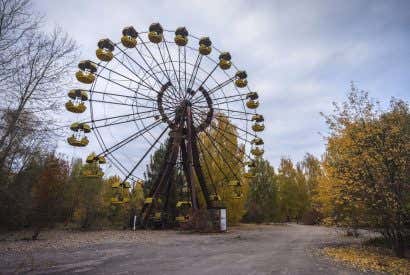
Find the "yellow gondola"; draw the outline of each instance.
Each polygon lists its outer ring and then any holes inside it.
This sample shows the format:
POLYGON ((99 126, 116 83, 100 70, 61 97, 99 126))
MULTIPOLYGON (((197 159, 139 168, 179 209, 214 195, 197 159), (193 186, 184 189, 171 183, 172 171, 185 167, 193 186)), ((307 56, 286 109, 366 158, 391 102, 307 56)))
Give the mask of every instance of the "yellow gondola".
POLYGON ((111 61, 113 57, 113 53, 110 51, 103 49, 98 48, 96 51, 96 57, 102 61, 107 62, 111 61))
POLYGON ((178 27, 175 32, 175 36, 174 40, 177 45, 180 46, 186 46, 188 42, 188 37, 187 39, 188 33, 188 32, 185 27, 178 27))
POLYGON ((249 172, 245 173, 242 175, 246 178, 250 179, 255 178, 255 175, 253 173, 249 172))
POLYGON ((81 145, 80 141, 73 135, 67 138, 67 142, 72 146, 80 147, 81 145))
POLYGON ((254 160, 250 160, 245 163, 247 167, 252 168, 256 167, 256 164, 254 160))
POLYGON ((78 122, 74 122, 76 123, 72 123, 70 126, 70 129, 73 131, 78 131, 79 129, 79 123, 78 122))
POLYGON ((251 150, 251 154, 258 157, 263 155, 264 154, 264 150, 259 148, 260 147, 256 147, 252 149, 251 150))
POLYGON ((68 101, 65 105, 66 109, 71 112, 76 113, 83 113, 86 109, 86 107, 83 101, 87 101, 88 100, 88 96, 87 91, 80 89, 73 89, 68 92, 68 97, 72 99, 68 101))
POLYGON ((111 186, 113 188, 119 188, 120 186, 120 182, 116 180, 116 181, 113 182, 111 186))
POLYGON ((255 100, 259 98, 258 93, 256 92, 249 92, 248 94, 247 92, 246 99, 248 99, 255 100))
POLYGON ((235 81, 235 85, 240 88, 243 88, 247 86, 247 75, 246 71, 238 71, 235 75, 235 76, 237 79, 235 81))
POLYGON ((104 176, 104 174, 99 167, 95 167, 98 169, 84 169, 82 173, 83 176, 89 178, 100 178, 104 176))
POLYGON ((232 64, 230 60, 231 60, 231 56, 229 52, 224 52, 219 55, 219 67, 224 70, 226 70, 230 68, 232 64))
POLYGON ((76 72, 76 77, 78 81, 83 83, 86 84, 90 84, 95 80, 95 76, 94 74, 97 70, 97 68, 91 61, 87 60, 83 61, 81 61, 78 65, 78 66, 80 70, 76 72))
POLYGON ((149 28, 148 39, 153 43, 157 44, 161 42, 163 38, 163 30, 162 26, 158 23, 152 23, 149 28))
POLYGON ((221 201, 221 197, 218 195, 214 194, 210 196, 211 200, 214 201, 221 201))
POLYGON ((241 186, 241 182, 237 180, 232 180, 228 182, 228 185, 232 187, 239 187, 241 186))
POLYGON ((176 205, 177 208, 186 207, 186 206, 191 207, 191 202, 189 201, 178 201, 176 205))
POLYGON ((71 112, 74 113, 83 113, 86 109, 86 107, 84 103, 82 102, 78 103, 77 105, 75 104, 70 100, 65 104, 66 109, 71 112))
POLYGON ((86 90, 78 89, 73 89, 68 92, 68 97, 69 97, 74 100, 78 98, 79 99, 82 101, 87 101, 88 99, 88 94, 86 90))
POLYGON ((114 43, 111 40, 107 39, 102 39, 97 43, 98 48, 96 51, 96 57, 102 61, 108 62, 112 60, 113 56, 114 47, 114 43))
POLYGON ((175 219, 178 223, 185 223, 189 221, 190 217, 189 215, 184 215, 186 216, 180 215, 182 216, 176 216, 175 219))
POLYGON ((252 116, 251 119, 252 121, 259 122, 263 122, 264 120, 264 119, 263 115, 257 114, 256 114, 252 116))
POLYGON ((79 70, 75 75, 78 81, 83 83, 86 84, 92 84, 95 79, 95 77, 93 73, 79 70))
POLYGON ((258 137, 254 138, 251 142, 251 144, 256 145, 263 145, 264 143, 263 139, 262 139, 258 137))
POLYGON ((246 106, 250 109, 255 109, 259 106, 259 102, 255 100, 249 100, 246 102, 246 106))
POLYGON ((112 197, 111 199, 111 203, 114 204, 122 204, 127 203, 129 202, 129 198, 124 198, 112 197))
POLYGON ((106 158, 102 155, 100 156, 98 156, 98 163, 101 164, 105 164, 106 162, 106 158))
POLYGON ((235 199, 239 199, 243 198, 243 193, 241 192, 233 192, 232 198, 235 199))
POLYGON ((88 155, 86 159, 86 163, 94 163, 96 158, 96 154, 94 153, 92 153, 88 155))
POLYGON ((83 131, 85 133, 89 133, 91 132, 91 128, 88 124, 84 123, 75 122, 70 125, 70 129, 73 131, 77 132, 79 131, 83 131))
POLYGON ((237 79, 236 81, 235 79, 235 84, 238 88, 242 88, 246 87, 248 82, 247 83, 247 79, 237 79))
POLYGON ((87 137, 84 137, 79 140, 78 138, 73 135, 67 138, 67 142, 71 145, 77 147, 84 147, 88 145, 89 141, 87 137))
POLYGON ((89 143, 89 141, 87 137, 83 137, 82 139, 81 137, 80 144, 81 142, 81 147, 84 147, 88 145, 89 143))
POLYGON ((211 53, 212 49, 211 45, 213 44, 209 38, 210 37, 202 37, 199 41, 199 53, 202 55, 209 55, 211 53))
POLYGON ((97 178, 98 177, 102 177, 104 174, 101 169, 99 159, 102 156, 98 156, 94 153, 92 153, 88 155, 85 162, 89 164, 83 172, 83 174, 85 177, 89 177, 93 178, 93 177, 97 178))
POLYGON ((161 220, 163 215, 162 216, 162 212, 155 212, 152 218, 153 218, 154 221, 159 221, 161 220))
POLYGON ((111 199, 111 203, 114 204, 122 204, 122 201, 118 200, 118 198, 116 197, 112 197, 111 199))
POLYGON ((121 39, 121 43, 122 43, 124 47, 129 48, 133 48, 137 45, 137 41, 138 33, 132 26, 130 26, 123 29, 122 32, 123 35, 121 39))
POLYGON ((131 189, 131 186, 129 182, 124 182, 123 184, 123 188, 129 189, 130 187, 131 189))
POLYGON ((265 128, 264 124, 256 123, 252 125, 252 130, 256 132, 260 132, 264 130, 265 128))
POLYGON ((80 123, 79 128, 80 126, 80 130, 81 130, 85 133, 90 133, 91 131, 91 127, 86 123, 80 123))
POLYGON ((88 163, 95 163, 95 162, 99 164, 105 164, 106 162, 106 160, 104 156, 102 155, 98 156, 94 153, 92 153, 87 156, 86 161, 88 163))

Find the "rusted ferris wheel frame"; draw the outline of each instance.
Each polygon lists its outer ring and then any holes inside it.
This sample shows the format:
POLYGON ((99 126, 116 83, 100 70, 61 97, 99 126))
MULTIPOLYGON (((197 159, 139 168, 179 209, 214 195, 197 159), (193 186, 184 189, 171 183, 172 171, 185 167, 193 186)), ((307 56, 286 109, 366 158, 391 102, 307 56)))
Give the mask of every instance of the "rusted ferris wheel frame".
MULTIPOLYGON (((165 30, 158 23, 150 25, 150 31, 137 33, 132 27, 124 28, 122 42, 114 43, 107 39, 103 39, 98 43, 97 56, 101 62, 85 61, 80 63, 77 77, 80 81, 92 85, 88 90, 81 90, 88 92, 89 96, 91 120, 81 121, 81 125, 93 124, 90 128, 94 133, 102 151, 89 158, 103 164, 106 158, 125 177, 120 185, 124 186, 128 180, 140 180, 134 173, 165 135, 169 133, 168 144, 166 150, 166 160, 149 193, 150 203, 144 204, 141 219, 145 224, 159 195, 165 192, 166 198, 171 185, 172 174, 179 158, 189 188, 192 208, 198 209, 198 192, 203 194, 208 209, 217 207, 212 198, 204 174, 206 172, 213 188, 213 198, 218 197, 206 157, 214 158, 198 136, 203 132, 215 150, 219 153, 222 160, 239 183, 242 179, 237 174, 218 148, 223 142, 212 137, 208 132, 216 131, 222 140, 230 142, 229 135, 234 135, 246 146, 252 146, 251 153, 256 156, 263 154, 263 141, 254 133, 264 130, 263 117, 255 112, 258 96, 256 92, 252 92, 247 85, 247 73, 239 70, 232 62, 230 54, 216 49, 208 38, 199 38, 187 33, 186 28, 179 28, 175 31, 165 30), (149 147, 131 169, 123 164, 115 153, 139 139, 144 139, 149 147), (109 145, 105 142, 100 130, 118 125, 128 125, 135 122, 136 131, 117 142, 109 145), (236 134, 224 131, 214 124, 215 114, 220 112, 235 125, 236 134), (115 114, 103 117, 95 116, 99 105, 132 109, 126 114, 115 114), (102 82, 123 90, 121 93, 106 89, 99 90, 96 85, 102 82), (187 50, 197 51, 195 62, 187 60, 187 50), (224 88, 233 83, 235 94, 226 95, 224 88), (213 77, 217 71, 222 71, 226 78, 223 82, 213 77), (188 40, 199 41, 199 50, 187 44, 188 40), (219 62, 208 55, 211 51, 219 53, 219 62), (112 59, 120 66, 120 71, 110 67, 112 59), (164 127, 159 135, 155 136, 151 133, 159 127, 164 127), (201 66, 208 61, 212 66, 208 71, 201 66), (199 181, 200 190, 195 190, 194 177, 199 181), (175 33, 174 41, 167 40, 167 35, 175 33), (169 48, 177 46, 178 58, 171 53, 177 53, 169 48), (241 109, 231 109, 234 104, 241 104, 241 109), (228 74, 226 70, 231 69, 236 71, 235 75, 228 74), (235 121, 244 123, 245 127, 239 127, 235 121), (147 34, 150 41, 143 41, 147 34), (249 123, 254 123, 251 132, 249 123), (216 84, 210 86, 210 79, 216 84)), ((252 160, 250 155, 243 152, 247 160, 243 160, 232 154, 238 161, 252 168, 252 160)), ((215 162, 223 177, 228 180, 227 172, 215 162)), ((167 208, 168 198, 163 208, 167 208)))

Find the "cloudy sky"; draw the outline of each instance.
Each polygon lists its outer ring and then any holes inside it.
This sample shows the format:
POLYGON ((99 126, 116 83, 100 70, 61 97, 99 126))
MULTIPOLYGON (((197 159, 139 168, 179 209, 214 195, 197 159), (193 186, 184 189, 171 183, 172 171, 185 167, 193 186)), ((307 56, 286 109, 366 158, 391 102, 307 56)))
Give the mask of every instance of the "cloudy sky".
MULTIPOLYGON (((168 30, 184 25, 192 34, 210 36, 215 46, 231 51, 235 65, 247 70, 251 87, 259 92, 261 99, 260 111, 266 117, 265 145, 266 156, 276 167, 281 156, 287 156, 299 161, 307 151, 320 157, 324 150, 324 142, 319 133, 326 133, 326 125, 318 112, 330 112, 332 101, 342 102, 353 80, 360 89, 368 90, 372 96, 386 103, 392 96, 410 100, 410 1, 404 1, 240 1, 213 0, 203 1, 101 1, 73 1, 38 0, 33 4, 35 9, 46 16, 45 28, 51 30, 56 24, 78 42, 81 52, 81 59, 93 58, 97 40, 107 37, 118 42, 122 27, 132 25, 138 30, 146 30, 152 22, 159 22, 168 30)), ((80 154, 60 143, 60 150, 68 154, 80 154)))

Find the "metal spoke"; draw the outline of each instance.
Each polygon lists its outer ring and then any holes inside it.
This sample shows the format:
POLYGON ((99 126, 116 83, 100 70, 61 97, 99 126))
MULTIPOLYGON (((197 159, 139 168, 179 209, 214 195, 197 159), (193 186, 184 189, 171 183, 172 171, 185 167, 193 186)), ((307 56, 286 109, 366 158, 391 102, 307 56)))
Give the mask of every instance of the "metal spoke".
MULTIPOLYGON (((238 135, 235 134, 228 131, 223 131, 222 129, 211 124, 211 128, 215 130, 223 136, 227 138, 225 139, 232 144, 232 145, 237 146, 239 145, 233 143, 230 139, 225 136, 225 134, 228 134, 232 136, 242 140, 246 142, 250 142, 249 141, 243 138, 238 135)), ((251 158, 249 154, 248 156, 244 150, 243 154, 249 158, 251 158)), ((243 162, 242 160, 241 162, 243 162)))
POLYGON ((92 127, 92 129, 102 128, 106 127, 111 126, 122 124, 130 122, 134 122, 134 121, 147 119, 152 118, 158 115, 149 115, 151 116, 144 117, 140 118, 142 117, 134 118, 129 120, 121 121, 114 122, 100 125, 95 125, 97 126, 92 127))
POLYGON ((228 178, 222 168, 218 165, 218 163, 213 156, 212 153, 210 153, 206 146, 206 144, 205 146, 197 135, 197 139, 199 143, 203 145, 203 147, 208 154, 210 156, 213 161, 215 165, 223 175, 227 181, 228 179, 229 181, 229 176, 228 178))
POLYGON ((200 65, 202 60, 202 55, 199 53, 198 53, 196 61, 193 68, 189 83, 188 84, 188 88, 192 89, 192 88, 195 83, 196 76, 200 65))
POLYGON ((135 113, 130 113, 128 114, 127 114, 115 116, 105 118, 97 119, 93 120, 81 121, 81 123, 88 123, 102 121, 113 119, 124 117, 131 116, 135 113))
MULTIPOLYGON (((237 113, 239 113, 247 115, 252 115, 252 113, 247 112, 228 109, 221 108, 215 107, 214 109, 222 111, 237 113)), ((200 107, 204 107, 202 106, 197 106, 200 107)))
MULTIPOLYGON (((257 135, 255 135, 255 134, 242 129, 239 127, 235 125, 234 124, 235 128, 236 129, 237 129, 250 135, 254 137, 257 137, 257 135)), ((206 113, 198 109, 197 110, 199 111, 204 114, 206 113)), ((224 115, 228 118, 232 118, 230 116, 224 115)), ((244 141, 248 142, 245 138, 244 141)), ((211 126, 212 128, 212 123, 210 124, 211 126)), ((247 121, 249 121, 248 119, 247 121)), ((239 138, 239 135, 238 136, 239 138)))
MULTIPOLYGON (((239 101, 243 102, 245 100, 242 98, 237 99, 229 100, 221 102, 217 102, 216 100, 212 99, 214 105, 221 105, 229 103, 239 102, 239 101)), ((204 99, 200 101, 197 101, 197 103, 206 102, 204 99)), ((226 100, 227 98, 228 97, 224 98, 226 100)))
POLYGON ((129 173, 125 178, 123 181, 123 183, 127 181, 129 177, 130 177, 140 164, 154 147, 154 145, 158 143, 158 142, 164 134, 168 129, 169 127, 167 126, 158 137, 155 141, 144 154, 141 158, 129 173))
POLYGON ((120 50, 128 59, 132 61, 141 69, 147 74, 151 77, 155 79, 153 80, 156 80, 159 85, 160 83, 160 86, 164 86, 163 85, 158 79, 159 78, 154 77, 153 75, 137 62, 130 56, 124 51, 119 47, 116 44, 116 48, 120 50))
MULTIPOLYGON (((168 70, 166 66, 167 62, 166 64, 164 57, 160 48, 159 44, 157 44, 157 48, 159 52, 162 62, 162 63, 164 66, 164 71, 163 71, 166 75, 168 79, 169 82, 171 82, 171 78, 168 72, 168 70)), ((160 63, 157 62, 157 65, 160 66, 160 63)), ((161 66, 160 69, 162 70, 161 66)), ((151 53, 150 50, 149 52, 151 53)), ((172 60, 171 61, 172 63, 172 60)))
MULTIPOLYGON (((224 145, 222 145, 213 138, 212 137, 210 134, 205 131, 204 132, 208 137, 211 141, 210 143, 212 144, 219 154, 224 162, 226 163, 229 169, 237 180, 240 181, 240 180, 234 171, 229 163, 225 158, 223 153, 219 150, 218 146, 215 145, 215 143, 224 147, 224 145)), ((228 150, 226 151, 230 153, 230 154, 242 164, 244 162, 240 160, 239 161, 238 157, 228 150)))
MULTIPOLYGON (((164 75, 165 76, 167 77, 168 81, 172 83, 170 78, 168 74, 163 70, 161 65, 160 64, 154 56, 151 51, 147 46, 145 42, 140 38, 140 36, 137 37, 141 40, 141 41, 145 48, 149 53, 151 56, 152 60, 154 60, 154 61, 157 65, 161 71, 164 75)), ((146 62, 147 66, 151 67, 147 64, 146 62)), ((141 57, 143 56, 140 53, 141 57)), ((143 58, 144 60, 146 59, 144 58, 143 58)), ((161 56, 162 58, 162 53, 161 56)), ((175 89, 173 86, 172 87, 175 89)), ((165 64, 164 65, 165 67, 165 64)), ((166 71, 166 68, 165 69, 166 71)))
MULTIPOLYGON (((217 195, 217 189, 213 179, 207 162, 203 152, 201 143, 198 142, 199 147, 200 147, 199 151, 201 152, 200 156, 203 162, 207 172, 209 178, 212 186, 214 190, 215 195, 217 195)), ((197 138, 195 139, 198 139, 198 137, 196 136, 197 138)))
POLYGON ((128 87, 113 80, 104 76, 100 75, 97 77, 100 77, 104 79, 121 87, 125 89, 133 92, 142 96, 146 97, 146 98, 151 100, 155 100, 155 99, 146 95, 142 94, 135 90, 128 87))
POLYGON ((219 66, 217 63, 216 65, 206 77, 198 87, 193 93, 190 98, 191 100, 194 97, 199 90, 211 76, 218 67, 219 66))
POLYGON ((180 91, 181 91, 180 78, 179 78, 174 66, 173 59, 172 61, 171 55, 168 48, 167 42, 164 38, 164 42, 166 49, 166 50, 168 54, 169 58, 170 61, 175 74, 175 76, 177 80, 179 88, 178 92, 181 96, 180 91))
POLYGON ((91 99, 88 101, 93 102, 103 103, 117 105, 127 106, 131 106, 140 108, 151 109, 156 109, 158 108, 147 106, 142 105, 138 105, 132 104, 124 103, 109 101, 101 100, 91 99))
POLYGON ((151 101, 155 101, 154 99, 140 98, 142 97, 132 96, 124 95, 112 93, 106 92, 104 92, 93 90, 90 89, 89 92, 93 94, 100 94, 104 96, 105 95, 109 96, 113 96, 125 98, 141 100, 151 101))
POLYGON ((219 84, 213 88, 209 89, 208 91, 209 95, 211 95, 217 91, 221 89, 231 83, 232 83, 232 82, 235 78, 236 77, 231 77, 231 78, 219 84))
POLYGON ((239 130, 254 137, 257 137, 257 135, 241 128, 237 126, 235 126, 235 129, 239 130))
MULTIPOLYGON (((156 75, 153 67, 150 66, 148 62, 145 58, 144 56, 136 46, 135 49, 138 53, 141 58, 149 69, 149 71, 145 70, 145 68, 144 68, 140 65, 146 73, 153 77, 162 87, 164 85, 159 79, 156 75), (149 72, 150 71, 154 74, 150 74, 149 72)), ((143 43, 145 43, 144 41, 143 43)))
MULTIPOLYGON (((134 140, 145 133, 153 129, 157 126, 161 124, 159 123, 161 122, 157 121, 151 124, 147 127, 136 132, 122 140, 116 144, 108 148, 99 154, 98 155, 98 156, 102 155, 106 155, 111 154, 117 150, 124 146, 130 142, 134 140)), ((166 130, 168 128, 167 126, 166 130)))
MULTIPOLYGON (((108 71, 128 80, 137 84, 138 85, 142 86, 147 89, 151 90, 157 93, 159 93, 160 92, 156 90, 149 86, 147 86, 144 84, 126 76, 109 68, 106 66, 102 65, 98 63, 92 62, 96 65, 103 68, 108 71)), ((103 77, 100 74, 98 75, 101 77, 103 77)), ((139 92, 135 91, 133 92, 137 93, 139 92)), ((120 61, 118 62, 122 64, 120 61)), ((143 95, 142 93, 141 95, 143 95)))

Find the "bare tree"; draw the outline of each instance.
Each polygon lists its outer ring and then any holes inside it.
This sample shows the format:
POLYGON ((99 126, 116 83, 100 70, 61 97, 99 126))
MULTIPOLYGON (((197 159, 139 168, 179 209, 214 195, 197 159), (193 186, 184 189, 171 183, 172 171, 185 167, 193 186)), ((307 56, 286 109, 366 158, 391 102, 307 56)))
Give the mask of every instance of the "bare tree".
POLYGON ((2 96, 0 107, 0 160, 0 169, 4 172, 9 171, 15 166, 21 167, 27 161, 26 157, 30 154, 30 150, 24 153, 24 148, 39 148, 48 140, 53 132, 55 117, 54 113, 60 106, 61 93, 68 82, 71 69, 76 56, 76 45, 70 38, 59 29, 54 30, 50 35, 41 31, 38 18, 30 12, 30 2, 26 0, 12 0, 10 1, 1 1, 0 30, 0 92, 2 96))
POLYGON ((39 25, 41 18, 34 16, 29 12, 30 6, 29 0, 1 0, 0 3, 0 81, 2 81, 9 76, 12 72, 11 68, 8 66, 16 56, 20 56, 22 53, 22 40, 24 40, 28 34, 39 28, 39 25))

